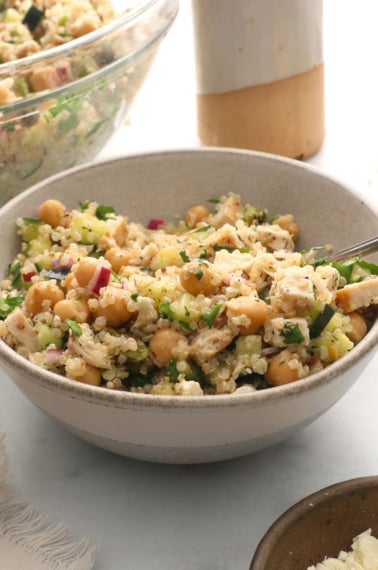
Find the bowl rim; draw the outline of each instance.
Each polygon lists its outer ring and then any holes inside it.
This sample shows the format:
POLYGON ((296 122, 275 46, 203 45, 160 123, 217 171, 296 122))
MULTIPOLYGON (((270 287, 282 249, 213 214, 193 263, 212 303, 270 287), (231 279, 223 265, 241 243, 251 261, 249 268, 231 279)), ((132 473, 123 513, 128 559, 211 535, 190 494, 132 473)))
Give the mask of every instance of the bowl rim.
POLYGON ((275 545, 290 527, 294 523, 300 518, 303 513, 308 512, 309 507, 314 508, 320 507, 335 498, 344 496, 354 492, 378 487, 378 475, 367 475, 344 480, 334 483, 315 491, 299 500, 282 513, 271 525, 261 538, 256 548, 250 565, 249 570, 257 570, 265 566, 260 565, 266 563, 267 558, 275 545))
POLYGON ((76 48, 80 48, 97 41, 125 26, 129 26, 158 4, 164 2, 168 5, 172 5, 173 11, 169 19, 152 35, 147 37, 143 44, 137 50, 126 54, 119 59, 89 74, 58 87, 48 90, 33 93, 26 97, 8 104, 0 106, 0 113, 14 112, 25 107, 38 104, 52 97, 58 97, 74 87, 76 90, 92 81, 125 64, 128 60, 132 61, 141 55, 164 35, 174 22, 179 7, 178 0, 139 0, 137 5, 114 20, 92 32, 63 44, 31 55, 20 59, 0 64, 0 78, 15 75, 19 68, 27 68, 28 66, 43 60, 48 60, 62 55, 66 55, 76 48))
MULTIPOLYGON (((0 338, 0 368, 3 362, 10 368, 21 371, 24 376, 29 376, 35 383, 55 392, 66 393, 72 397, 84 398, 100 404, 120 408, 130 405, 148 407, 157 405, 164 408, 180 408, 185 409, 193 407, 215 409, 221 407, 258 407, 266 401, 277 402, 284 398, 295 397, 301 393, 315 390, 320 386, 331 383, 339 374, 348 369, 365 356, 378 348, 378 318, 364 338, 349 352, 341 358, 327 367, 304 378, 291 383, 269 389, 245 393, 193 396, 176 396, 145 394, 114 390, 103 387, 99 388, 70 379, 39 367, 17 353, 0 338)), ((148 160, 149 158, 191 155, 205 155, 241 156, 277 162, 284 164, 291 168, 303 169, 322 179, 326 178, 340 186, 363 202, 378 218, 378 208, 353 187, 313 165, 277 155, 257 151, 223 148, 201 147, 184 147, 180 148, 136 152, 111 158, 107 158, 91 163, 76 166, 48 177, 19 194, 0 207, 0 224, 2 216, 10 217, 13 208, 21 206, 25 197, 31 196, 55 181, 81 174, 87 171, 134 160, 148 160)))

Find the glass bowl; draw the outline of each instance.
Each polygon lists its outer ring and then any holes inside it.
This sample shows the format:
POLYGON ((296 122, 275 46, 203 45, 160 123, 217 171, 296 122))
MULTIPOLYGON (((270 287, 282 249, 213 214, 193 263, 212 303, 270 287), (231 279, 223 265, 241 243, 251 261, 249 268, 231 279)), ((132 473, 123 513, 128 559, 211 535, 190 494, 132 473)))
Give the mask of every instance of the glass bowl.
MULTIPOLYGON (((50 175, 90 160, 102 149, 115 131, 123 122, 147 74, 154 57, 161 42, 174 20, 178 9, 178 0, 138 0, 113 21, 88 34, 53 48, 13 61, 0 64, 0 87, 11 88, 12 101, 0 106, 0 206, 26 188, 50 175), (31 74, 47 75, 52 74, 54 87, 36 92, 29 89, 31 74)), ((125 2, 113 0, 114 9, 125 7, 125 2)))

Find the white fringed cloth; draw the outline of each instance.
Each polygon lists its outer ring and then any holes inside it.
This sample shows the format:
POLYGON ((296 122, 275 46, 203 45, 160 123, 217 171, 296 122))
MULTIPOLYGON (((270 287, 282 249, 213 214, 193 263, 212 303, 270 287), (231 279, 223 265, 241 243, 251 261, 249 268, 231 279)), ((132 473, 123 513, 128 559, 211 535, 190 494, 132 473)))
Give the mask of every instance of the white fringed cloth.
POLYGON ((3 435, 0 434, 0 570, 91 570, 94 566, 94 557, 95 549, 87 539, 75 539, 63 523, 53 523, 48 516, 41 514, 37 509, 18 497, 7 483, 7 476, 8 466, 3 435))

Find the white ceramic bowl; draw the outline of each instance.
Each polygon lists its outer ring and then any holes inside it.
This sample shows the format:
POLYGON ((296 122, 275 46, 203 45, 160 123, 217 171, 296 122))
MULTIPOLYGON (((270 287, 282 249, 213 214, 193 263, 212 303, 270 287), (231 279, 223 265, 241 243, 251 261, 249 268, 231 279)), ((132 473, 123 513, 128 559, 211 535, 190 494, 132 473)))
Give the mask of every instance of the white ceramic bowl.
MULTIPOLYGON (((378 321, 364 339, 344 357, 324 370, 305 379, 279 387, 247 394, 193 397, 177 397, 135 394, 91 387, 40 369, 18 355, 4 343, 0 341, 0 362, 6 373, 33 403, 80 437, 101 447, 127 456, 156 462, 183 463, 211 462, 241 456, 268 446, 286 438, 318 417, 334 404, 356 381, 374 354, 378 338, 378 321)), ((293 212, 302 230, 298 245, 299 249, 330 242, 338 249, 376 234, 378 229, 378 213, 356 193, 342 183, 303 163, 264 154, 227 150, 213 150, 204 148, 136 155, 78 168, 50 178, 11 200, 0 211, 0 242, 9 246, 0 250, 0 271, 3 275, 19 247, 15 236, 15 219, 19 216, 35 216, 38 204, 50 197, 60 198, 70 209, 89 199, 113 206, 132 220, 147 223, 151 217, 170 219, 183 214, 188 207, 231 191, 236 192, 259 208, 267 207, 272 215, 276 212, 293 212)))

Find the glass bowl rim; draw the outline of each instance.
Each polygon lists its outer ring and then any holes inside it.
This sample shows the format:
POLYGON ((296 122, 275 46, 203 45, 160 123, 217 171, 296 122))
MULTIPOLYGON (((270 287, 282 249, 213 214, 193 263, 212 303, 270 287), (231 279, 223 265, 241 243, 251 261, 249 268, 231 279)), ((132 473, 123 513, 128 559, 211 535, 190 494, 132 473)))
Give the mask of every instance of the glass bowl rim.
POLYGON ((74 51, 76 47, 81 47, 102 38, 138 18, 147 11, 163 0, 138 0, 138 4, 133 8, 116 18, 116 19, 85 35, 74 39, 64 44, 38 52, 29 56, 1 64, 0 65, 0 75, 8 71, 10 72, 15 71, 19 67, 24 67, 44 59, 47 59, 74 51))
MULTIPOLYGON (((15 72, 18 64, 22 63, 22 67, 27 68, 30 64, 71 52, 75 48, 84 46, 103 38, 137 19, 150 9, 161 3, 171 4, 176 8, 170 20, 153 35, 148 37, 144 44, 137 49, 125 55, 118 60, 83 77, 75 79, 67 84, 51 89, 33 93, 29 96, 4 105, 0 105, 0 128, 1 126, 1 116, 10 112, 19 112, 31 106, 35 106, 48 99, 63 95, 72 89, 76 92, 82 87, 106 75, 121 66, 146 52, 151 46, 155 44, 172 24, 178 11, 178 0, 139 0, 138 6, 111 22, 94 31, 60 46, 45 50, 24 58, 0 65, 0 80, 2 72, 15 72)), ((12 121, 11 117, 3 122, 12 121)))

